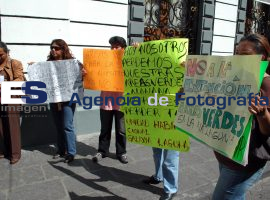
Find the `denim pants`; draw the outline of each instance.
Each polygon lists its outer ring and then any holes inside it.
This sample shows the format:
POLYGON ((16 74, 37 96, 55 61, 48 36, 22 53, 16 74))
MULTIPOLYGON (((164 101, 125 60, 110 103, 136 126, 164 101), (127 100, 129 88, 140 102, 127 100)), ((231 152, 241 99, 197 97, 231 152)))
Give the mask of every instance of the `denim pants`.
POLYGON ((66 153, 75 156, 76 152, 76 135, 75 135, 73 119, 76 106, 75 102, 70 106, 69 107, 69 102, 63 102, 61 106, 61 110, 58 110, 57 107, 58 106, 56 103, 50 104, 53 115, 54 120, 57 130, 57 139, 58 153, 63 155, 66 153))
POLYGON ((101 132, 99 138, 99 143, 98 152, 102 153, 104 156, 108 156, 110 144, 112 127, 113 122, 113 118, 115 118, 115 134, 116 138, 115 142, 116 150, 116 156, 120 156, 126 153, 126 139, 125 128, 124 113, 120 111, 116 110, 106 110, 100 109, 100 110, 101 132))
POLYGON ((178 190, 178 185, 179 165, 179 153, 178 151, 162 149, 158 148, 152 148, 153 150, 153 154, 156 172, 154 176, 156 180, 161 181, 163 181, 164 187, 164 192, 167 193, 176 193, 178 190))
POLYGON ((264 167, 252 173, 250 172, 241 171, 237 170, 233 170, 224 165, 220 163, 219 164, 220 175, 215 188, 212 199, 215 200, 245 200, 245 195, 248 189, 250 188, 259 180, 263 173, 264 167))

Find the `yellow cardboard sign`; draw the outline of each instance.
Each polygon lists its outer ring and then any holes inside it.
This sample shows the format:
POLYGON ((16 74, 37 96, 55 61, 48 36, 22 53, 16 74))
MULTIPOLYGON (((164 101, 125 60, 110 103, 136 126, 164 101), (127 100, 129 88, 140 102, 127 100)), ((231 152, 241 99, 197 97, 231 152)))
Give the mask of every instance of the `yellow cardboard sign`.
MULTIPOLYGON (((184 66, 181 65, 188 53, 188 39, 169 39, 167 40, 154 41, 142 43, 139 47, 128 47, 125 51, 123 61, 123 66, 125 77, 125 97, 133 98, 138 97, 140 100, 140 105, 128 105, 126 104, 120 108, 125 113, 126 130, 127 140, 130 142, 155 147, 180 151, 189 151, 189 137, 175 129, 174 121, 177 111, 177 107, 175 103, 175 95, 182 86, 185 71, 184 66), (168 105, 164 106, 159 104, 161 96, 164 99, 168 98, 168 105), (153 99, 148 102, 149 98, 153 99), (150 105, 148 104, 156 104, 157 105, 150 105)), ((164 101, 161 100, 162 105, 164 101)))

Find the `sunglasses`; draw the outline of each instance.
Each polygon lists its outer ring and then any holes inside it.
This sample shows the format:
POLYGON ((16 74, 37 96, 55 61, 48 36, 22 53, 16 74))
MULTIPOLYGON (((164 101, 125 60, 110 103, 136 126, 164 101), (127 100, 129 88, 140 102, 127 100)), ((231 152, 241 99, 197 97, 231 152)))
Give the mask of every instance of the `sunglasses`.
POLYGON ((55 46, 51 46, 50 49, 53 50, 53 48, 56 52, 57 51, 61 50, 61 47, 55 46))

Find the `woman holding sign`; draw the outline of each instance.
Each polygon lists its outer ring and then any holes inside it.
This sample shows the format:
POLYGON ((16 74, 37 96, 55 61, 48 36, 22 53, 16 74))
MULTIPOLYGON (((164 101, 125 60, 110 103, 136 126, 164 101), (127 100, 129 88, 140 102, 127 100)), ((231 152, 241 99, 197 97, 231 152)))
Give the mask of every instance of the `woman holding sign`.
MULTIPOLYGON (((256 104, 254 97, 251 104, 248 108, 250 113, 254 115, 253 125, 252 127, 250 139, 248 165, 244 166, 238 164, 216 152, 214 152, 219 163, 220 174, 213 196, 213 200, 219 200, 223 199, 230 200, 244 200, 246 191, 260 179, 267 161, 270 159, 270 109, 269 105, 260 105, 259 101, 260 97, 258 95, 256 104)), ((270 46, 266 38, 257 34, 252 34, 241 39, 236 51, 236 55, 245 55, 262 54, 262 60, 269 60, 270 52, 270 46)), ((269 68, 268 68, 262 83, 260 90, 260 96, 270 98, 270 83, 269 68)))
MULTIPOLYGON (((0 109, 0 159, 4 157, 10 159, 10 164, 14 164, 18 162, 21 156, 21 143, 20 116, 20 112, 16 109, 19 105, 14 104, 12 105, 15 109, 9 110, 11 109, 0 109)), ((0 84, 4 81, 24 81, 23 69, 22 64, 19 60, 11 59, 9 56, 9 51, 6 44, 0 41, 0 78, 1 82, 0 84)), ((2 108, 6 106, 1 104, 2 108)))
MULTIPOLYGON (((65 163, 69 163, 73 161, 76 154, 76 135, 75 135, 73 119, 76 105, 77 104, 73 103, 69 106, 69 102, 63 102, 59 103, 51 103, 50 106, 53 113, 54 121, 57 128, 57 141, 58 151, 54 158, 63 157, 65 158, 65 163)), ((67 44, 64 40, 60 39, 56 39, 51 42, 50 48, 50 52, 48 56, 47 61, 54 61, 59 60, 74 59, 67 44)))

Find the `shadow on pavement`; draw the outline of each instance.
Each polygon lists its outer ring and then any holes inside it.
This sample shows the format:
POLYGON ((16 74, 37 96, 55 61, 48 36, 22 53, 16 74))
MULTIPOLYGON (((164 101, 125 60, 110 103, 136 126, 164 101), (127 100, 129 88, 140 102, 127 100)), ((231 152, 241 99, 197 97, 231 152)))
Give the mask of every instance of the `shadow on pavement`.
POLYGON ((107 200, 105 199, 114 200, 126 200, 126 198, 123 198, 118 196, 114 196, 98 197, 94 197, 84 196, 80 196, 73 192, 69 192, 70 199, 73 200, 91 200, 89 199, 94 200, 107 200))
MULTIPOLYGON (((43 145, 31 147, 25 147, 22 149, 29 151, 34 151, 36 150, 44 154, 53 156, 57 151, 57 149, 54 144, 46 144, 48 145, 43 145)), ((97 152, 96 148, 93 147, 85 144, 86 143, 80 142, 76 142, 77 154, 75 155, 85 156, 90 155, 92 156, 97 152)))
MULTIPOLYGON (((98 177, 94 179, 89 179, 75 173, 70 170, 65 168, 61 166, 58 166, 56 162, 52 162, 48 161, 49 164, 56 169, 66 174, 97 191, 104 192, 113 196, 108 199, 124 199, 126 199, 117 195, 112 192, 107 188, 98 184, 98 183, 102 182, 111 181, 116 182, 123 185, 135 188, 141 190, 145 190, 155 194, 161 195, 163 190, 160 188, 155 186, 142 183, 142 180, 148 178, 147 176, 126 171, 113 167, 109 167, 98 164, 91 161, 92 164, 89 165, 89 159, 77 159, 69 165, 71 166, 82 166, 82 162, 85 169, 90 173, 98 177)), ((74 193, 70 193, 71 195, 71 199, 88 199, 88 196, 79 196, 74 193)), ((100 198, 91 197, 91 199, 107 199, 106 197, 98 197, 100 198)))

